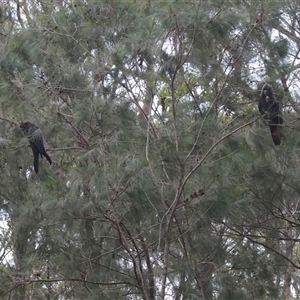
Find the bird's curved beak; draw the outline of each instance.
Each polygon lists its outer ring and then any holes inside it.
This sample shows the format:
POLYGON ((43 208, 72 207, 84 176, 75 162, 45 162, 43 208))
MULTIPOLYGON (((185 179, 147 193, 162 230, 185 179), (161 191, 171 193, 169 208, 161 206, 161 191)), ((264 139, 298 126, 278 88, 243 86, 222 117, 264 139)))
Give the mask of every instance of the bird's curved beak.
POLYGON ((269 99, 269 91, 268 90, 264 90, 264 95, 266 96, 266 100, 268 103, 269 99))

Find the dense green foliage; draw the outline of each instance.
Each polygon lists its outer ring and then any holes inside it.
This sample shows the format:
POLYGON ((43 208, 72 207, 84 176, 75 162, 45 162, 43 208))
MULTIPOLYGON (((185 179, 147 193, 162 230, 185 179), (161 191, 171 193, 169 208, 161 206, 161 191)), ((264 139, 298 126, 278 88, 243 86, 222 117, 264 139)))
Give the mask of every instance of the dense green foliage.
POLYGON ((298 245, 299 228, 300 158, 298 91, 299 59, 299 18, 297 1, 248 0, 218 1, 214 0, 168 1, 127 0, 119 1, 92 0, 56 1, 5 1, 0 6, 0 169, 1 243, 0 286, 0 299, 216 299, 221 300, 246 299, 298 299, 300 287, 298 245), (257 100, 263 82, 271 83, 283 108, 282 145, 274 147, 267 124, 257 110, 257 100), (40 172, 37 176, 33 170, 33 158, 27 139, 20 130, 19 123, 28 119, 42 130, 47 143, 46 148, 54 163, 51 167, 44 158, 40 163, 40 172))

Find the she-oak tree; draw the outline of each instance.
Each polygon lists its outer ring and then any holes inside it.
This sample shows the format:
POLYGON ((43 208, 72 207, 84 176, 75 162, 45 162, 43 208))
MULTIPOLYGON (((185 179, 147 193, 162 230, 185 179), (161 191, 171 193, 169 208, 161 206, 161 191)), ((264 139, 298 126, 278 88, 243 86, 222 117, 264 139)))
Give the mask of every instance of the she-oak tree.
POLYGON ((0 240, 1 248, 0 294, 3 299, 291 299, 299 299, 298 224, 299 183, 298 94, 299 17, 297 13, 298 1, 208 1, 194 0, 185 2, 175 1, 91 1, 5 1, 1 4, 0 23, 0 92, 0 145, 1 215, 4 222, 0 240), (275 148, 257 108, 261 82, 270 82, 282 105, 282 143, 275 148), (29 120, 43 129, 54 162, 51 167, 42 160, 39 175, 34 174, 27 140, 18 127, 22 120, 29 120))

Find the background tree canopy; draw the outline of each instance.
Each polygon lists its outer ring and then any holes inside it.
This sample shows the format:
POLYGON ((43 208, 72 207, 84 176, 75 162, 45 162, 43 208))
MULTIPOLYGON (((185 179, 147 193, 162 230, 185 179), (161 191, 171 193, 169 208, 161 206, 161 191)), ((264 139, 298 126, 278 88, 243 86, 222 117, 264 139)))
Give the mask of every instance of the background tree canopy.
POLYGON ((2 226, 0 233, 0 299, 207 299, 231 300, 236 299, 300 299, 300 263, 299 258, 300 210, 300 148, 299 130, 300 20, 298 1, 251 0, 201 0, 181 1, 129 0, 117 1, 95 0, 39 0, 15 1, 3 0, 0 7, 0 169, 0 198, 2 226), (257 101, 261 87, 266 82, 271 84, 282 106, 283 125, 281 146, 273 146, 268 126, 258 112, 257 101), (46 160, 40 161, 40 175, 34 174, 32 153, 28 141, 19 128, 19 123, 26 120, 36 124, 44 134, 47 150, 53 162, 50 167, 46 160))

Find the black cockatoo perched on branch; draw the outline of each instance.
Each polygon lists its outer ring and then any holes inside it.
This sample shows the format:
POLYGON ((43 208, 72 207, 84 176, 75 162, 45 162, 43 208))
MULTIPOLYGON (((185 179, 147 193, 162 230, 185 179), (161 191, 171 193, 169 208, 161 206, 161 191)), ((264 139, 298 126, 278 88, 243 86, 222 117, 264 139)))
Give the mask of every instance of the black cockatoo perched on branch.
POLYGON ((268 123, 271 133, 273 141, 276 146, 280 144, 281 140, 280 139, 281 132, 281 128, 280 128, 283 121, 282 117, 280 116, 281 112, 280 110, 279 103, 275 97, 273 93, 272 88, 269 84, 265 84, 262 89, 258 102, 258 107, 261 114, 264 115, 264 119, 266 119, 268 123))
POLYGON ((49 156, 46 152, 44 147, 43 136, 41 130, 34 124, 27 121, 25 122, 21 122, 20 125, 21 130, 27 135, 30 145, 31 146, 34 158, 34 169, 37 174, 39 171, 39 153, 41 156, 45 156, 49 163, 51 164, 52 162, 51 158, 49 156))

